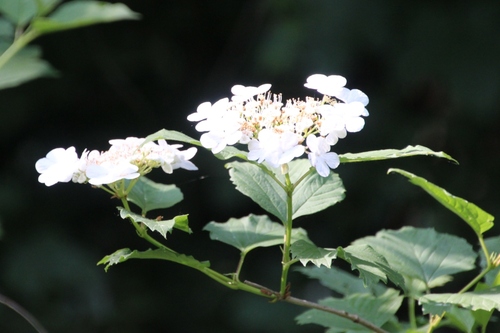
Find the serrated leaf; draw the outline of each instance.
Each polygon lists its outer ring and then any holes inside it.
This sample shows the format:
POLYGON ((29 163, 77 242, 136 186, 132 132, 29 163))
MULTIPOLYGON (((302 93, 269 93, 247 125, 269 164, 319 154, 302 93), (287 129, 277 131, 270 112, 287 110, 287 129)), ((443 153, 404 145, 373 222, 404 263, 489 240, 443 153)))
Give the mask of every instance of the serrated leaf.
MULTIPOLYGON (((229 170, 231 180, 236 186, 238 190, 249 197, 268 212, 276 216, 284 223, 287 221, 287 195, 284 189, 268 174, 258 166, 253 163, 243 162, 231 162, 226 165, 229 170)), ((315 172, 312 172, 300 182, 293 192, 292 201, 293 205, 292 218, 315 213, 335 204, 343 199, 345 190, 339 176, 333 172, 327 177, 322 177, 315 172)), ((307 172, 312 168, 308 160, 302 159, 292 161, 288 165, 291 182, 294 183, 307 172)), ((284 184, 284 177, 279 171, 274 175, 284 184)))
POLYGON ((375 296, 383 294, 388 288, 381 284, 375 284, 369 287, 366 287, 361 279, 336 267, 326 268, 328 267, 300 267, 295 269, 310 278, 317 279, 324 286, 340 294, 345 296, 356 293, 368 293, 375 296))
POLYGON ((387 149, 371 151, 359 153, 352 153, 340 154, 339 157, 341 163, 361 162, 370 161, 382 160, 406 157, 423 155, 428 156, 433 156, 447 159, 457 164, 459 163, 453 158, 449 155, 443 152, 435 152, 428 148, 423 146, 418 145, 416 146, 407 146, 406 148, 398 150, 396 149, 387 149))
MULTIPOLYGON (((319 301, 320 304, 326 306, 339 310, 343 310, 350 314, 354 314, 380 327, 394 316, 401 305, 403 297, 398 295, 398 291, 389 288, 384 294, 376 297, 369 294, 354 294, 341 299, 329 298, 319 301)), ((308 310, 296 317, 297 324, 315 324, 330 328, 327 332, 360 332, 371 331, 369 329, 350 320, 319 310, 308 310)))
POLYGON ((59 31, 87 26, 101 23, 105 23, 128 19, 138 19, 141 15, 130 10, 126 5, 119 3, 109 3, 97 1, 73 1, 61 4, 54 12, 47 17, 40 17, 33 20, 32 25, 34 31, 40 34, 44 34, 59 31))
MULTIPOLYGON (((42 59, 40 48, 36 46, 28 46, 19 52, 4 65, 0 69, 0 89, 11 88, 40 77, 55 77, 57 73, 50 65, 50 64, 42 59)), ((5 50, 0 49, 0 53, 5 50)))
POLYGON ((470 270, 475 268, 476 253, 472 250, 472 246, 463 239, 448 234, 438 233, 433 229, 419 229, 411 227, 405 227, 397 231, 385 230, 379 232, 374 236, 367 237, 354 241, 353 245, 366 245, 370 246, 387 260, 391 268, 398 272, 405 277, 407 287, 411 288, 410 294, 416 298, 422 292, 434 286, 437 281, 442 281, 444 276, 446 281, 448 275, 470 270))
POLYGON ((474 311, 479 310, 491 311, 491 310, 495 309, 500 311, 500 287, 498 286, 485 290, 456 294, 447 293, 439 294, 428 294, 419 298, 419 304, 422 305, 424 314, 440 314, 450 309, 454 305, 456 305, 466 309, 470 309, 474 311))
MULTIPOLYGON (((213 222, 208 223, 203 229, 210 232, 210 239, 217 240, 237 248, 243 253, 247 253, 257 247, 268 247, 283 244, 283 240, 285 229, 281 224, 271 221, 268 216, 264 215, 259 216, 251 214, 242 218, 232 218, 223 223, 213 222)), ((294 228, 292 231, 292 242, 301 239, 307 239, 307 234, 303 228, 294 228)))
POLYGON ((117 207, 120 213, 120 217, 123 219, 129 218, 135 221, 135 222, 142 223, 148 227, 151 231, 158 232, 166 239, 166 234, 172 230, 175 224, 175 219, 167 220, 161 220, 149 219, 142 216, 129 211, 122 207, 117 207))
MULTIPOLYGON (((183 195, 180 189, 173 185, 168 185, 154 182, 146 177, 140 177, 128 195, 127 200, 135 204, 141 208, 144 215, 151 210, 158 209, 169 208, 183 200, 183 195)), ((125 181, 126 186, 130 185, 130 180, 125 181)))
POLYGON ((384 257, 369 245, 363 244, 346 246, 346 248, 338 247, 338 257, 350 263, 352 270, 358 270, 360 275, 364 282, 364 285, 370 287, 380 281, 387 283, 387 279, 389 279, 395 284, 405 290, 406 288, 403 276, 399 272, 392 268, 384 257))
POLYGON ((211 265, 208 261, 201 262, 195 259, 191 256, 180 254, 162 249, 148 250, 144 251, 130 250, 128 248, 117 250, 117 251, 110 255, 106 256, 97 263, 97 265, 106 265, 104 269, 107 271, 110 266, 132 259, 157 259, 170 261, 202 270, 203 269, 211 265))
POLYGON ((387 173, 395 172, 407 177, 411 183, 420 187, 433 197, 440 203, 461 218, 475 231, 477 235, 481 235, 495 225, 493 224, 494 217, 481 209, 474 204, 469 202, 466 200, 455 196, 443 189, 424 179, 406 171, 399 169, 389 169, 387 173))
POLYGON ((17 25, 26 25, 36 14, 38 10, 37 4, 35 0, 0 0, 0 12, 6 16, 10 21, 17 25))
POLYGON ((335 249, 320 248, 316 246, 311 242, 307 240, 298 240, 291 245, 291 252, 294 259, 299 259, 301 263, 306 266, 309 261, 318 267, 322 265, 330 268, 332 261, 336 258, 337 254, 337 250, 335 249))

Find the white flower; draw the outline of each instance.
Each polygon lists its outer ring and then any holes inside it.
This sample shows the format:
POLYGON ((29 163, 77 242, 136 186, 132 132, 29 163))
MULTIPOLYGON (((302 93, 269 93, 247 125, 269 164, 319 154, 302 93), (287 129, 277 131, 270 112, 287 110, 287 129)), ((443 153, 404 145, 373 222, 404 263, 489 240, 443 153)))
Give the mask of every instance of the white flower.
POLYGON ((36 162, 35 167, 40 174, 38 181, 45 184, 47 186, 51 186, 59 182, 68 182, 72 180, 73 174, 78 170, 79 160, 74 147, 71 147, 66 149, 62 148, 55 148, 48 153, 45 158, 41 158, 36 162))
POLYGON ((249 160, 257 160, 259 164, 265 161, 271 166, 276 168, 291 161, 293 158, 301 156, 304 153, 305 147, 299 144, 300 135, 288 132, 283 133, 280 135, 269 129, 264 129, 259 133, 258 140, 254 139, 248 143, 249 152, 248 157, 249 160))
POLYGON ((330 169, 334 169, 338 167, 340 163, 339 157, 336 153, 330 152, 330 146, 323 137, 317 137, 313 135, 309 135, 306 140, 307 146, 311 152, 307 155, 312 166, 315 167, 319 175, 323 177, 327 177, 330 173, 330 169))
POLYGON ((341 93, 342 89, 348 81, 345 78, 339 75, 332 75, 328 76, 321 74, 315 74, 307 77, 307 82, 304 86, 311 89, 317 90, 319 93, 330 96, 336 96, 341 93))
POLYGON ((212 130, 213 126, 218 126, 229 106, 229 98, 224 98, 219 100, 215 103, 213 105, 209 102, 205 102, 199 105, 196 113, 191 114, 186 118, 190 121, 200 121, 196 126, 196 130, 200 132, 206 132, 212 130))
POLYGON ((86 171, 86 175, 90 184, 97 186, 114 183, 115 182, 124 179, 134 179, 140 177, 139 169, 137 166, 130 163, 124 160, 119 161, 106 161, 100 164, 94 164, 88 165, 86 171))
POLYGON ((235 85, 232 87, 231 91, 233 94, 232 101, 236 102, 240 102, 247 101, 253 99, 254 96, 263 94, 267 92, 271 87, 271 84, 263 84, 258 87, 251 86, 235 85))
MULTIPOLYGON (((369 101, 369 99, 367 95, 362 92, 362 91, 357 89, 353 89, 351 90, 347 88, 343 88, 341 92, 337 97, 345 103, 347 104, 354 103, 360 103, 365 107, 368 105, 369 101)), ((369 111, 365 108, 364 109, 361 115, 364 116, 369 116, 369 111)))
POLYGON ((178 148, 182 147, 182 145, 170 145, 164 140, 158 140, 158 149, 155 156, 151 157, 153 159, 160 162, 162 168, 164 172, 169 174, 173 172, 174 169, 182 168, 188 170, 199 170, 190 160, 197 153, 197 149, 193 147, 188 149, 184 151, 180 151, 178 148))
POLYGON ((342 103, 336 103, 333 107, 339 114, 342 118, 345 125, 345 129, 349 132, 359 132, 364 127, 365 121, 361 116, 364 114, 364 106, 359 102, 353 102, 348 104, 342 103))

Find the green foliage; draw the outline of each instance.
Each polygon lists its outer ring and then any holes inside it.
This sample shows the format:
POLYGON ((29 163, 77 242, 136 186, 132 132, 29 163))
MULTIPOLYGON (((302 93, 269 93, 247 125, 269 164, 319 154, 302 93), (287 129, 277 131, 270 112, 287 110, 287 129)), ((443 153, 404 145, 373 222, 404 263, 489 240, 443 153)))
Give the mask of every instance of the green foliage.
MULTIPOLYGON (((352 294, 342 299, 332 298, 328 298, 320 301, 319 303, 326 306, 353 314, 365 319, 380 327, 392 318, 401 305, 403 297, 399 295, 399 292, 393 289, 388 289, 383 295, 375 296, 368 294, 352 294)), ((364 327, 349 320, 335 315, 314 309, 315 310, 308 310, 295 318, 299 324, 317 324, 329 328, 326 332, 330 333, 343 332, 371 332, 368 328, 364 327)))
POLYGON ((115 251, 113 254, 106 256, 97 263, 97 265, 105 265, 105 271, 109 270, 109 267, 126 261, 130 259, 155 259, 171 261, 198 269, 206 268, 210 266, 209 262, 205 261, 201 262, 195 259, 191 256, 180 254, 164 249, 157 249, 153 250, 151 249, 144 251, 131 250, 127 248, 115 251))
POLYGON ((342 163, 362 162, 371 161, 382 160, 406 157, 417 156, 421 155, 438 157, 447 159, 453 162, 459 164, 456 160, 449 155, 443 152, 435 152, 428 148, 423 146, 418 145, 416 146, 408 146, 405 148, 400 150, 392 149, 384 149, 380 150, 370 151, 359 153, 348 153, 339 155, 340 161, 342 163))
POLYGON ((310 262, 319 267, 322 265, 329 268, 331 267, 332 260, 334 260, 337 256, 337 250, 333 249, 321 248, 314 245, 311 241, 307 240, 299 240, 292 243, 291 250, 292 255, 294 259, 299 259, 300 262, 305 266, 310 262))
MULTIPOLYGON (((152 210, 157 209, 169 208, 183 200, 183 195, 179 188, 174 185, 168 185, 154 182, 146 177, 140 177, 131 190, 127 197, 128 201, 132 202, 141 208, 143 215, 152 210)), ((130 183, 129 179, 125 183, 127 187, 130 183)))
MULTIPOLYGON (((262 171, 261 167, 253 163, 243 162, 231 162, 226 165, 229 170, 231 180, 238 190, 249 197, 267 211, 277 217, 285 224, 287 220, 287 194, 283 186, 285 182, 284 176, 278 172, 272 175, 262 171)), ((333 172, 327 177, 321 177, 315 172, 310 172, 293 190, 292 200, 293 204, 292 217, 294 219, 300 216, 307 215, 315 213, 335 204, 343 199, 345 190, 339 176, 333 172)), ((296 182, 311 169, 308 160, 300 159, 289 163, 289 173, 292 184, 296 182)))
MULTIPOLYGON (((283 244, 283 236, 285 229, 281 224, 271 221, 268 216, 264 215, 259 216, 251 214, 249 216, 238 218, 232 218, 223 223, 213 222, 208 223, 203 229, 209 232, 211 240, 217 240, 237 248, 245 254, 258 247, 268 247, 283 244)), ((301 228, 294 228, 292 231, 292 241, 307 239, 307 234, 305 230, 301 228)))
POLYGON ((454 304, 466 309, 491 311, 492 309, 500 310, 500 286, 489 288, 489 289, 477 291, 461 293, 428 294, 419 298, 419 302, 422 306, 424 314, 440 314, 451 309, 454 304))
POLYGON ((361 279, 334 266, 329 268, 325 267, 307 267, 309 268, 302 267, 295 269, 310 278, 317 279, 324 286, 344 296, 356 293, 368 293, 375 296, 383 294, 388 288, 379 283, 370 286, 366 286, 361 279))
POLYGON ((171 232, 173 228, 176 228, 183 231, 190 233, 191 231, 188 225, 188 220, 187 215, 181 215, 169 220, 165 220, 149 219, 142 216, 129 211, 122 207, 118 207, 121 219, 125 219, 129 218, 138 223, 141 223, 145 225, 152 231, 160 233, 166 240, 166 234, 171 232))
MULTIPOLYGON (((22 50, 14 57, 2 67, 0 67, 0 89, 3 89, 17 86, 28 81, 41 77, 53 77, 57 76, 57 72, 50 65, 50 64, 41 58, 41 49, 36 46, 28 46, 22 50)), ((0 53, 3 53, 7 49, 7 45, 3 46, 0 46, 0 53)))
POLYGON ((354 244, 345 248, 338 247, 338 257, 346 261, 351 264, 351 270, 355 269, 359 271, 360 277, 363 279, 365 286, 370 287, 379 281, 386 283, 388 278, 391 281, 405 290, 405 282, 402 275, 398 271, 391 267, 386 259, 374 250, 371 246, 363 244, 358 245, 354 244))
POLYGON ((477 255, 466 241, 458 237, 446 234, 438 233, 432 229, 419 229, 411 227, 405 227, 397 231, 384 230, 379 232, 374 236, 366 237, 355 241, 353 245, 366 245, 371 247, 386 259, 391 268, 404 276, 409 295, 416 297, 420 296, 423 292, 449 281, 449 275, 473 269, 475 260, 477 255))
POLYGON ((138 19, 140 15, 132 11, 126 6, 120 3, 113 4, 99 1, 72 1, 63 4, 56 9, 53 13, 46 17, 41 17, 37 18, 32 22, 32 26, 35 32, 42 34, 83 27, 100 23, 106 23, 128 19, 138 19))
MULTIPOLYGON (((496 267, 492 269, 485 275, 484 280, 487 285, 492 287, 500 285, 500 267, 496 267)), ((484 240, 486 248, 492 253, 500 254, 500 236, 494 236, 496 237, 491 237, 484 240)), ((483 269, 487 269, 487 261, 483 253, 481 253, 481 258, 480 264, 483 269)))
POLYGON ((420 187, 433 197, 440 203, 461 218, 474 230, 477 235, 481 235, 492 227, 494 223, 493 224, 494 217, 481 209, 474 204, 467 201, 467 200, 454 196, 442 188, 435 185, 420 177, 400 169, 389 169, 387 173, 395 172, 407 177, 411 183, 420 187))

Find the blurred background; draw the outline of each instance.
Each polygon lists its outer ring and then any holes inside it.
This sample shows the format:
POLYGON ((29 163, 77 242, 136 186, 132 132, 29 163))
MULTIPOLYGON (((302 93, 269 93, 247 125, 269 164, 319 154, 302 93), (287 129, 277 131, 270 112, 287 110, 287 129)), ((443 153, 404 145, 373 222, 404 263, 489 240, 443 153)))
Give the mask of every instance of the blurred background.
MULTIPOLYGON (((398 167, 424 177, 498 217, 500 149, 500 4, 497 0, 466 2, 444 1, 343 1, 325 0, 203 1, 197 0, 165 1, 121 0, 143 17, 138 21, 123 21, 49 35, 34 42, 42 47, 45 59, 59 71, 59 77, 39 79, 15 88, 0 90, 0 152, 0 293, 12 298, 38 318, 50 333, 269 332, 324 332, 320 326, 296 326, 293 318, 303 310, 288 304, 269 304, 265 299, 225 289, 198 272, 167 262, 138 260, 111 267, 107 273, 96 263, 104 256, 124 247, 145 250, 150 246, 137 237, 132 227, 117 215, 116 203, 103 191, 76 184, 58 184, 49 188, 38 182, 34 163, 56 146, 107 150, 109 138, 143 137, 163 128, 178 130, 196 138, 200 137, 186 117, 201 103, 229 96, 233 84, 254 85, 273 83, 272 92, 283 93, 284 98, 303 97, 313 92, 303 87, 306 78, 313 73, 345 75, 348 88, 358 88, 370 96, 369 115, 364 130, 348 136, 334 147, 337 153, 355 152, 420 144, 452 155, 461 165, 430 157, 342 165, 337 169, 348 192, 344 201, 320 214, 299 219, 296 225, 307 229, 312 240, 322 247, 346 246, 355 239, 386 229, 397 229, 405 225, 430 228, 464 237, 477 247, 469 227, 399 175, 386 175, 387 168, 398 167)), ((168 238, 172 248, 210 262, 217 271, 234 272, 239 255, 236 249, 209 240, 204 224, 264 212, 232 187, 223 162, 213 158, 209 152, 199 151, 193 162, 201 169, 195 173, 181 170, 169 176, 158 171, 151 175, 155 180, 179 185, 186 200, 168 210, 157 212, 165 217, 189 213, 193 235, 176 233, 168 238)), ((249 255, 242 277, 278 290, 280 253, 279 248, 257 249, 249 255)), ((315 301, 330 295, 329 290, 293 271, 290 276, 294 295, 315 301)), ((0 305, 0 333, 35 332, 23 319, 6 307, 0 305)), ((472 275, 464 273, 454 279, 458 287, 472 275)), ((500 227, 496 226, 486 236, 499 235, 500 227)))

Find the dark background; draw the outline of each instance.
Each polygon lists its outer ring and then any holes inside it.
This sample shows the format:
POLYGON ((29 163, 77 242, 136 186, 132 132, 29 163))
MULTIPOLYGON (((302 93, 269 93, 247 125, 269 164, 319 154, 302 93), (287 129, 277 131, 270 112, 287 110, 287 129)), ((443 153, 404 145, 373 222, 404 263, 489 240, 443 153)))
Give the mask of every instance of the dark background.
MULTIPOLYGON (((153 1, 131 0, 122 2, 143 15, 140 21, 124 21, 50 35, 37 40, 47 60, 61 73, 58 79, 39 79, 18 87, 0 91, 0 221, 3 235, 0 244, 0 292, 19 302, 36 316, 50 332, 154 333, 163 332, 323 332, 319 326, 295 326, 294 317, 303 310, 287 304, 269 304, 264 298, 225 289, 198 272, 169 262, 131 261, 111 268, 107 273, 94 263, 123 246, 143 250, 149 246, 137 237, 132 227, 117 216, 116 205, 107 194, 83 185, 61 183, 49 188, 38 182, 34 162, 56 146, 107 150, 109 138, 143 137, 165 127, 200 137, 186 118, 201 103, 229 96, 233 84, 255 85, 273 83, 273 92, 282 92, 285 98, 302 97, 313 92, 303 87, 306 77, 315 73, 344 75, 348 80, 347 87, 362 89, 370 98, 365 130, 348 136, 334 147, 338 154, 419 144, 448 153, 460 161, 460 166, 432 157, 343 165, 337 169, 348 191, 345 201, 315 216, 299 218, 296 225, 306 228, 315 244, 326 247, 346 246, 356 238, 373 234, 383 228, 396 229, 406 225, 431 228, 464 237, 476 246, 472 231, 461 221, 399 175, 385 175, 389 167, 400 167, 423 177, 476 204, 493 215, 498 215, 499 190, 500 112, 500 3, 496 1, 320 1, 265 0, 261 1, 153 1)), ((172 248, 210 262, 220 272, 233 272, 239 256, 235 249, 208 240, 208 233, 201 230, 208 221, 221 221, 263 211, 232 187, 222 161, 201 150, 194 160, 199 172, 177 171, 171 176, 157 171, 152 176, 158 181, 178 184, 186 198, 181 204, 160 213, 166 217, 188 212, 194 235, 173 234, 168 241, 172 248)), ((259 249, 249 255, 242 277, 278 289, 280 254, 277 248, 259 249)), ((314 300, 329 296, 328 290, 292 271, 293 295, 314 300)), ((34 332, 20 317, 5 307, 0 305, 0 333, 34 332)), ((456 277, 458 289, 471 275, 456 277)), ((499 227, 494 227, 486 236, 498 235, 499 227)))

